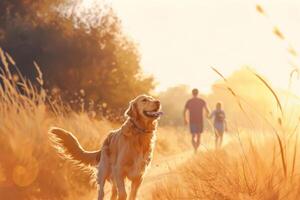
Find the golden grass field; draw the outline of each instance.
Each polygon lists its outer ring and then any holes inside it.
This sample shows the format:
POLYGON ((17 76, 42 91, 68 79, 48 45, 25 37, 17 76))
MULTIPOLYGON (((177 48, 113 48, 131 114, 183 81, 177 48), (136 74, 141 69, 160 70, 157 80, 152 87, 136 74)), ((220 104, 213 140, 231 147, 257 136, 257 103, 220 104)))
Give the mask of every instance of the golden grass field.
MULTIPOLYGON (((277 200, 282 199, 295 200, 300 198, 300 186, 299 182, 300 178, 299 147, 299 126, 300 122, 299 103, 300 102, 282 107, 279 96, 270 87, 271 93, 274 93, 274 99, 282 108, 282 112, 278 118, 273 116, 266 116, 256 112, 256 117, 249 117, 247 113, 243 113, 253 128, 246 128, 235 126, 233 121, 229 132, 225 136, 225 143, 221 149, 216 150, 209 145, 213 139, 202 144, 202 151, 173 171, 172 175, 167 177, 152 190, 151 197, 156 200, 187 199, 202 199, 261 200, 277 200)), ((237 123, 242 117, 236 120, 237 123)))
POLYGON ((283 160, 277 140, 270 135, 265 136, 260 133, 253 133, 247 132, 240 137, 242 138, 231 137, 232 140, 221 150, 207 150, 196 156, 181 167, 177 169, 173 176, 168 178, 161 184, 154 189, 152 193, 152 199, 238 199, 255 200, 262 199, 266 200, 289 199, 299 199, 300 192, 299 177, 299 151, 295 140, 284 147, 284 155, 286 156, 283 160), (283 164, 287 169, 286 176, 283 164))
MULTIPOLYGON (((1 120, 0 127, 0 200, 31 199, 87 199, 97 193, 95 185, 90 183, 91 177, 91 170, 83 169, 61 158, 53 147, 47 130, 52 126, 62 127, 73 132, 79 140, 82 145, 88 150, 94 150, 100 148, 103 140, 110 130, 119 126, 119 124, 115 124, 105 120, 97 120, 89 118, 88 113, 66 113, 61 105, 53 103, 49 104, 48 99, 43 89, 39 90, 35 88, 19 74, 17 79, 12 75, 9 68, 9 64, 14 64, 13 60, 1 51, 2 62, 5 70, 1 76, 4 85, 0 88, 0 116, 1 120), (23 88, 23 94, 20 93, 19 88, 23 88)), ((155 157, 159 158, 178 153, 182 150, 187 148, 186 140, 179 137, 174 128, 160 128, 158 136, 155 157), (166 134, 160 133, 167 133, 172 135, 172 141, 169 141, 166 134)), ((38 78, 42 85, 42 73, 38 78)))
MULTIPOLYGON (((46 200, 65 199, 76 200, 93 199, 96 192, 96 186, 91 183, 91 170, 78 167, 60 157, 51 145, 48 132, 49 127, 54 126, 62 127, 73 132, 87 150, 93 150, 99 148, 108 131, 120 125, 107 121, 90 119, 86 113, 65 113, 61 105, 49 103, 44 90, 35 88, 19 74, 17 78, 11 74, 8 63, 13 64, 13 60, 1 51, 2 62, 5 69, 1 76, 3 84, 0 89, 0 200, 7 200, 37 199, 46 200), (18 88, 22 88, 22 95, 18 88)), ((170 168, 170 172, 159 182, 153 182, 152 186, 153 190, 147 190, 149 198, 154 200, 195 199, 231 199, 252 200, 265 199, 269 200, 282 199, 300 199, 300 183, 299 174, 300 170, 298 140, 299 131, 298 129, 299 119, 288 120, 289 113, 284 113, 281 119, 266 119, 266 124, 269 128, 258 132, 256 127, 251 130, 240 127, 231 128, 230 132, 226 136, 226 142, 221 150, 216 151, 213 147, 213 133, 205 133, 205 138, 200 152, 187 161, 182 163, 177 167, 170 168)), ((159 127, 154 160, 162 160, 170 156, 182 155, 182 152, 190 152, 189 136, 184 129, 177 129, 173 127, 159 127)), ((42 86, 42 74, 39 73, 38 80, 42 86)), ((140 199, 144 199, 141 193, 140 199)))

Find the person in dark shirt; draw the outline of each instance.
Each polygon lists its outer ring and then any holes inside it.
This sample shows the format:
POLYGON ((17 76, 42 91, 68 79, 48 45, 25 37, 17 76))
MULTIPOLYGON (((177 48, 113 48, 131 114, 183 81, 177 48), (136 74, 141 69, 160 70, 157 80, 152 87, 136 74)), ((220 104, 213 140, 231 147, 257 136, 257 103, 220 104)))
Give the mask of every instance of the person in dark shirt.
POLYGON ((218 102, 216 105, 216 109, 210 114, 209 118, 213 118, 214 122, 214 127, 216 139, 215 137, 215 145, 216 149, 220 148, 222 146, 223 136, 224 132, 227 131, 227 127, 226 118, 225 112, 222 110, 222 106, 221 102, 218 102))
POLYGON ((184 109, 184 121, 185 125, 189 124, 191 135, 192 133, 192 144, 194 148, 195 152, 197 152, 197 150, 200 144, 201 140, 201 134, 203 131, 203 110, 205 110, 207 118, 209 115, 209 110, 204 100, 200 98, 198 98, 198 89, 193 89, 192 92, 193 98, 189 99, 186 103, 184 109), (189 115, 189 117, 187 117, 187 112, 189 115))

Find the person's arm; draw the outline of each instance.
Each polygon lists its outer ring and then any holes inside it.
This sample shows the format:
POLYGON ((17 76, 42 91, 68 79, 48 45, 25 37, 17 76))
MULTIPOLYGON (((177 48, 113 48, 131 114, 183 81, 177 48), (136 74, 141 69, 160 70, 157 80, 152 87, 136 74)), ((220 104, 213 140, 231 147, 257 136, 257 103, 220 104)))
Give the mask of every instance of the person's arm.
POLYGON ((204 108, 206 113, 206 117, 209 118, 210 116, 210 112, 206 103, 205 102, 204 108))
POLYGON ((188 123, 187 115, 188 107, 188 101, 185 105, 183 113, 184 124, 187 125, 188 123))
MULTIPOLYGON (((215 113, 215 111, 213 111, 209 114, 208 118, 211 119, 214 117, 215 113)), ((206 112, 207 112, 207 111, 206 110, 206 112)))
POLYGON ((184 108, 183 115, 184 120, 184 124, 187 125, 188 123, 187 117, 186 117, 188 109, 187 111, 187 108, 184 108))

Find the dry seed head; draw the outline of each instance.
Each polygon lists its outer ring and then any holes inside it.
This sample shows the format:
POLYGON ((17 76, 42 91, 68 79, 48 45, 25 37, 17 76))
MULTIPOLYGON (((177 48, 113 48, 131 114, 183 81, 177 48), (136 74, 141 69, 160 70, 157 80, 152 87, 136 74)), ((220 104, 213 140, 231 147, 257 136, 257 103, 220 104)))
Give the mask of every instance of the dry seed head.
POLYGON ((297 51, 292 47, 290 45, 288 48, 288 52, 293 56, 297 57, 298 55, 297 51))
POLYGON ((281 31, 280 31, 278 27, 275 26, 273 29, 273 33, 279 38, 283 40, 285 40, 285 38, 281 31))
POLYGON ((262 6, 258 4, 256 6, 257 13, 258 12, 263 15, 267 15, 266 14, 262 6))

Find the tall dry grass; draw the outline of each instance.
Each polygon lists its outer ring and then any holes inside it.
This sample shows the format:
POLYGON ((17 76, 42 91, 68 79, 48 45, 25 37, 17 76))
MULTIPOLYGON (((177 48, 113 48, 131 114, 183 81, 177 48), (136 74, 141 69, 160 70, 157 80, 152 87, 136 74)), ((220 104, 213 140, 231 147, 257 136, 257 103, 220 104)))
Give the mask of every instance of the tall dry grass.
POLYGON ((0 193, 0 199, 10 200, 19 199, 75 199, 83 199, 85 195, 95 188, 90 185, 90 173, 85 171, 81 173, 80 169, 72 166, 60 158, 50 144, 49 138, 47 132, 50 126, 54 125, 63 127, 74 132, 84 146, 88 149, 92 149, 99 148, 103 137, 113 127, 109 122, 103 121, 90 120, 85 113, 78 114, 72 113, 66 115, 62 115, 64 109, 49 102, 45 91, 42 87, 43 81, 42 73, 38 71, 38 80, 41 85, 39 88, 34 86, 19 73, 12 58, 1 50, 2 70, 0 76, 1 80, 0 93, 0 193))
POLYGON ((239 137, 231 137, 231 142, 220 151, 209 150, 202 152, 186 163, 174 173, 174 177, 169 177, 164 183, 159 185, 152 193, 152 198, 157 200, 162 199, 166 200, 171 199, 230 199, 234 200, 239 199, 254 199, 274 200, 281 199, 299 199, 300 195, 299 171, 299 160, 294 156, 296 151, 299 156, 299 150, 295 148, 298 142, 294 141, 295 146, 291 144, 285 148, 287 157, 286 163, 288 168, 286 177, 282 164, 280 149, 276 140, 272 135, 261 133, 253 133, 249 131, 241 133, 239 137))
MULTIPOLYGON (((254 127, 257 120, 261 120, 268 129, 262 132, 247 130, 241 131, 242 127, 232 127, 231 134, 226 136, 229 141, 221 150, 207 149, 196 156, 174 172, 173 176, 169 177, 161 184, 152 191, 152 199, 158 200, 189 199, 209 199, 256 200, 262 199, 266 200, 293 199, 300 199, 300 182, 299 137, 300 113, 297 104, 294 102, 288 106, 283 107, 281 103, 280 98, 265 79, 257 74, 253 73, 267 90, 266 91, 272 94, 275 102, 279 108, 279 117, 261 115, 258 111, 255 122, 248 116, 243 107, 241 102, 245 100, 241 97, 228 85, 227 90, 234 96, 244 115, 249 118, 249 121, 254 127)), ((214 71, 221 76, 227 85, 227 80, 220 72, 213 68, 214 71)), ((258 130, 256 126, 253 130, 258 130)))
MULTIPOLYGON (((89 118, 88 114, 84 113, 64 112, 65 108, 60 104, 51 102, 43 87, 43 80, 42 73, 36 64, 39 86, 34 86, 19 73, 15 63, 11 57, 0 49, 1 62, 0 83, 0 179, 0 199, 5 200, 40 199, 44 200, 67 199, 77 200, 84 199, 91 199, 96 193, 96 189, 95 185, 90 184, 91 174, 91 170, 84 170, 61 158, 52 146, 47 133, 49 128, 54 125, 64 128, 73 132, 86 150, 94 150, 99 148, 106 135, 110 130, 119 125, 104 120, 100 121, 89 118)), ((166 137, 161 133, 167 131, 161 130, 159 134, 156 156, 160 154, 165 155, 171 154, 179 151, 178 148, 170 147, 170 143, 165 143, 166 137)), ((168 135, 172 134, 172 130, 168 130, 168 135)), ((183 147, 184 142, 180 141, 183 147)))

